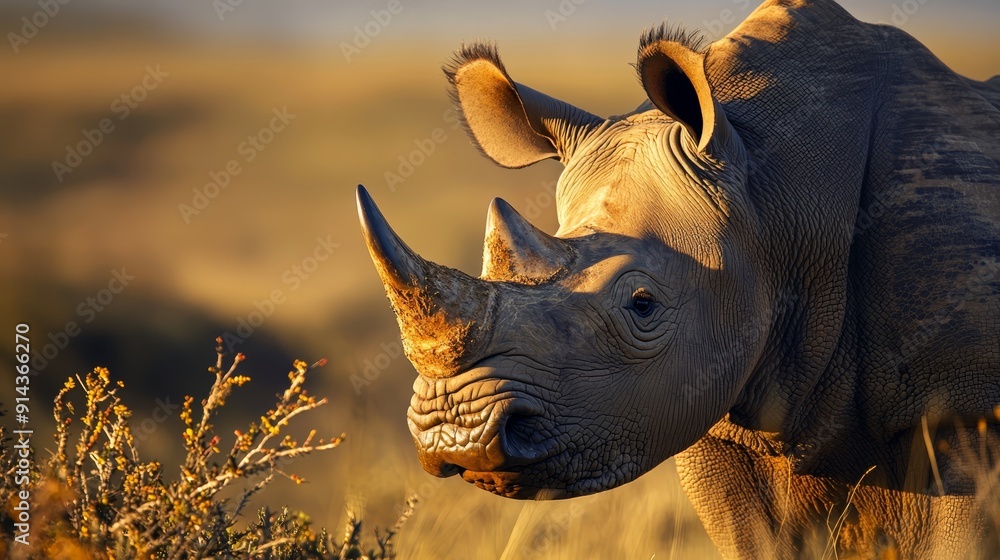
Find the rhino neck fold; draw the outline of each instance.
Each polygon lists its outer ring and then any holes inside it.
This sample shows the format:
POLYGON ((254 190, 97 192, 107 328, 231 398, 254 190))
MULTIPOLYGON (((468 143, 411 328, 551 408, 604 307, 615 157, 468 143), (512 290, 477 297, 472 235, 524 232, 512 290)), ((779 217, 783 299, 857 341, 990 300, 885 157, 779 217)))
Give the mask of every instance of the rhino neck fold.
MULTIPOLYGON (((774 433, 793 450, 797 441, 821 432, 824 443, 852 427, 844 419, 853 406, 858 372, 839 370, 836 363, 858 352, 857 341, 850 336, 848 285, 852 238, 866 176, 875 108, 863 101, 874 98, 881 79, 872 55, 872 36, 844 11, 831 4, 822 8, 825 17, 772 2, 758 9, 727 38, 713 43, 706 55, 706 69, 715 94, 745 146, 748 162, 747 192, 762 227, 760 244, 772 283, 769 289, 771 330, 761 357, 730 416, 742 427, 774 433), (838 37, 835 49, 826 43, 832 35, 838 37)), ((818 446, 804 454, 824 451, 818 446)))

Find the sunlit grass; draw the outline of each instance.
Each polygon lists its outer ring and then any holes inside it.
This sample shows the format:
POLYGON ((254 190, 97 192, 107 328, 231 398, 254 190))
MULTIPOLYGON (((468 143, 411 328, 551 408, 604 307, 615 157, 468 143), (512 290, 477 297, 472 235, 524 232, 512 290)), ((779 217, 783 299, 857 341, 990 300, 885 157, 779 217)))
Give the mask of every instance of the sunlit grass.
POLYGON ((53 412, 56 420, 55 449, 48 459, 34 455, 28 484, 16 476, 19 457, 6 430, 0 426, 0 505, 0 549, 8 556, 44 558, 208 558, 212 557, 323 558, 394 558, 392 538, 411 511, 407 511, 393 530, 375 535, 374 544, 365 544, 360 520, 350 518, 345 534, 334 537, 316 528, 308 515, 283 507, 262 507, 252 516, 245 511, 249 501, 279 475, 300 484, 306 481, 289 468, 298 457, 337 447, 345 435, 318 439, 314 429, 300 444, 286 432, 292 419, 328 402, 309 395, 304 388, 307 372, 325 361, 312 365, 296 360, 288 385, 273 407, 228 438, 216 432, 213 422, 232 392, 251 380, 236 370, 245 357, 240 353, 224 368, 222 342, 219 338, 218 361, 208 369, 215 379, 205 399, 186 398, 180 415, 184 428, 180 438, 185 452, 180 466, 141 459, 135 447, 130 421, 134 413, 117 394, 122 382, 113 381, 108 370, 100 367, 83 377, 69 378, 56 398, 53 412), (31 505, 30 536, 23 542, 15 542, 17 513, 13 507, 22 500, 31 505), (221 450, 227 440, 233 440, 227 452, 221 450), (31 496, 28 501, 18 497, 23 491, 31 496))

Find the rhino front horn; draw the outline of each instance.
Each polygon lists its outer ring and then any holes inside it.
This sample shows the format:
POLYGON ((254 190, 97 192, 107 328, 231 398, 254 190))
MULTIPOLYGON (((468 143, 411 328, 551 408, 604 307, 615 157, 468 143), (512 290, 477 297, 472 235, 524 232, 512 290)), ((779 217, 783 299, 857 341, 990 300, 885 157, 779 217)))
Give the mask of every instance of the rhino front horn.
POLYGON ((359 184, 357 191, 357 201, 360 220, 368 248, 382 280, 397 289, 422 284, 424 280, 425 261, 410 249, 393 231, 365 188, 359 184))
POLYGON ((574 251, 566 241, 548 235, 535 227, 514 210, 508 203, 496 197, 489 206, 484 251, 482 275, 484 279, 536 284, 550 280, 565 271, 574 258, 574 251))
POLYGON ((401 331, 404 353, 422 375, 434 378, 448 377, 468 368, 488 354, 491 324, 496 303, 496 290, 490 283, 423 259, 411 250, 392 230, 364 187, 359 185, 357 192, 358 209, 365 240, 396 316, 401 331))

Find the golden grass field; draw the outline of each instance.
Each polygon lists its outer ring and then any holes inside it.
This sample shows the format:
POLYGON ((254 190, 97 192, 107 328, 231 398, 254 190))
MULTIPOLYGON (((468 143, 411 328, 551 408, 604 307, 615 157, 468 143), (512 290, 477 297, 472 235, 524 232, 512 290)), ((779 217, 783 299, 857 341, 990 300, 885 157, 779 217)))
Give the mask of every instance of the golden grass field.
MULTIPOLYGON (((41 373, 33 398, 48 400, 65 377, 103 363, 123 382, 138 426, 164 402, 179 402, 184 394, 202 394, 210 381, 200 373, 213 361, 212 338, 221 332, 235 333, 240 320, 277 289, 285 297, 237 349, 250 356, 245 369, 257 386, 235 401, 234 425, 240 407, 256 412, 282 382, 292 357, 332 361, 313 381, 312 392, 332 399, 307 422, 331 435, 348 433, 341 448, 300 460, 289 469, 311 481, 304 486, 278 480, 259 502, 300 508, 337 534, 349 509, 360 514, 369 528, 391 526, 408 495, 418 495, 421 504, 397 538, 401 558, 710 558, 716 553, 679 486, 671 460, 630 485, 598 495, 564 502, 518 502, 491 496, 457 479, 437 480, 421 471, 403 419, 414 371, 398 353, 398 332, 359 232, 354 199, 355 185, 365 183, 397 232, 425 257, 477 274, 488 201, 499 195, 550 233, 556 228, 552 190, 560 165, 550 161, 519 171, 501 170, 477 154, 446 112, 450 109, 439 67, 457 45, 449 40, 375 42, 348 65, 337 43, 304 47, 268 41, 213 43, 173 40, 154 30, 57 36, 31 42, 20 55, 0 54, 5 83, 0 90, 0 179, 2 186, 0 257, 0 311, 10 322, 30 321, 37 346, 44 345, 71 320, 82 329, 41 373), (123 267, 136 279, 88 324, 77 306, 108 284, 111 271, 123 267), (108 117, 115 128, 59 182, 51 165, 108 117), (193 205, 194 193, 236 158, 242 171, 186 223, 179 204, 193 205), (286 108, 295 118, 248 162, 239 145, 268 124, 275 109, 286 108), (168 74, 122 119, 114 100, 141 84, 149 66, 168 74), (435 147, 402 183, 389 186, 385 175, 428 138, 435 147), (317 237, 337 247, 312 270, 286 281, 318 249, 317 237)), ((632 35, 569 44, 538 40, 500 45, 513 78, 602 115, 626 112, 645 99, 630 66, 640 25, 632 35)), ((170 420, 148 424, 139 445, 145 454, 171 464, 179 425, 173 412, 170 420)), ((1000 69, 996 38, 990 51, 976 58, 944 48, 945 61, 980 79, 1000 69)), ((37 413, 40 431, 48 419, 37 413)))

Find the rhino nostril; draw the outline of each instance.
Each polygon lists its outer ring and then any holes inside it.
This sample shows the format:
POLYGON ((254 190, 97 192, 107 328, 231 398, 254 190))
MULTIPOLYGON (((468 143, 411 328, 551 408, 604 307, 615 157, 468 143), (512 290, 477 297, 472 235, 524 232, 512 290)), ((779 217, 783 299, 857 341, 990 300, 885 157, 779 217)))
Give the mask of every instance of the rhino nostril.
POLYGON ((538 432, 537 417, 519 414, 514 414, 506 420, 503 430, 503 437, 505 454, 511 459, 533 459, 538 456, 541 440, 538 432))

